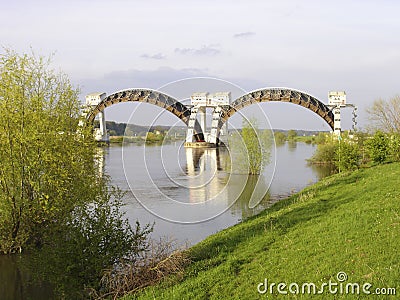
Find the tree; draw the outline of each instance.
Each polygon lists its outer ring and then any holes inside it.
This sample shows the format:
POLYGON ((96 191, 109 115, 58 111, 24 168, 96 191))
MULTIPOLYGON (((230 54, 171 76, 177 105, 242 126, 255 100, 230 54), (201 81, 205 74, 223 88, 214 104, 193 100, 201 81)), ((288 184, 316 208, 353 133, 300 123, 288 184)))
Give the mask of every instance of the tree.
POLYGON ((339 146, 338 142, 336 141, 329 141, 331 142, 322 143, 317 145, 317 148, 310 160, 311 163, 318 164, 334 164, 335 160, 335 153, 336 153, 339 146))
POLYGON ((286 139, 286 135, 282 132, 276 131, 278 132, 274 132, 274 136, 276 145, 283 145, 285 143, 286 139))
POLYGON ((357 143, 346 140, 342 140, 339 144, 335 152, 335 164, 339 171, 349 171, 354 170, 359 168, 361 156, 360 154, 360 150, 357 143))
POLYGON ((287 134, 288 141, 289 140, 294 140, 297 136, 297 132, 294 130, 289 130, 287 134))
POLYGON ((390 137, 389 146, 389 150, 391 157, 394 161, 400 161, 400 134, 395 134, 390 137))
POLYGON ((128 222, 123 220, 120 208, 122 204, 121 193, 117 188, 112 187, 107 176, 100 174, 96 160, 98 149, 95 144, 90 126, 79 127, 80 107, 77 89, 73 88, 67 77, 50 69, 50 60, 32 55, 20 55, 8 49, 0 57, 0 174, 0 251, 6 253, 30 251, 32 260, 39 262, 34 270, 38 270, 57 285, 62 281, 63 291, 72 290, 78 293, 86 286, 99 287, 99 281, 105 268, 111 268, 127 255, 133 256, 146 247, 145 239, 152 228, 150 226, 131 228, 128 222))
POLYGON ((317 136, 315 138, 315 143, 318 144, 324 144, 327 140, 327 134, 323 132, 319 132, 317 136))
POLYGON ((396 95, 387 101, 382 99, 375 100, 372 105, 372 106, 367 109, 367 112, 371 121, 373 122, 374 129, 378 129, 384 132, 391 133, 396 133, 400 134, 400 96, 396 95))
POLYGON ((94 149, 87 130, 82 130, 80 135, 76 135, 79 113, 78 90, 73 88, 66 76, 48 69, 49 60, 26 55, 19 55, 9 50, 0 59, 0 127, 0 190, 0 251, 5 252, 19 251, 28 244, 38 244, 42 243, 43 229, 65 218, 65 214, 73 209, 77 202, 83 202, 94 198, 92 183, 95 172, 93 161, 94 149))
POLYGON ((385 161, 389 154, 389 140, 387 136, 381 131, 377 131, 372 138, 366 141, 366 145, 367 151, 372 161, 376 162, 377 163, 382 163, 385 161))
POLYGON ((243 173, 247 173, 251 175, 259 175, 269 160, 270 156, 270 151, 272 143, 272 135, 270 131, 266 130, 262 131, 258 129, 257 121, 255 119, 251 119, 248 121, 244 119, 243 122, 243 126, 240 135, 236 135, 230 143, 233 154, 232 157, 233 162, 232 162, 236 172, 243 173))

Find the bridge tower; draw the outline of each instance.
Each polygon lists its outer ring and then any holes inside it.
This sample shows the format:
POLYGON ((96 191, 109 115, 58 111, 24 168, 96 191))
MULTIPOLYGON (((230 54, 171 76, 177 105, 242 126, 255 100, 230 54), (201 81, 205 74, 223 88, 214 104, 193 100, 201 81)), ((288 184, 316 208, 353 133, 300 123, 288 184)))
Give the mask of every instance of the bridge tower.
POLYGON ((221 117, 224 110, 228 108, 230 104, 230 92, 218 92, 210 94, 207 92, 196 92, 191 95, 191 112, 188 124, 185 147, 217 147, 220 142, 227 142, 228 129, 226 123, 220 128, 221 117), (204 136, 204 141, 193 141, 195 123, 199 114, 200 120, 200 126, 204 136), (213 110, 212 114, 211 131, 207 133, 207 108, 212 108, 213 110))
MULTIPOLYGON (((98 113, 99 119, 99 128, 96 128, 94 132, 94 136, 96 141, 105 142, 109 143, 109 136, 107 133, 105 114, 104 111, 102 111, 98 113)), ((86 101, 86 105, 87 109, 93 109, 106 97, 106 93, 92 93, 90 94, 89 94, 85 97, 86 101)))
POLYGON ((353 131, 355 128, 356 123, 357 125, 356 118, 356 113, 357 107, 352 104, 348 103, 347 104, 346 93, 343 91, 331 91, 328 95, 328 105, 332 110, 334 117, 334 124, 333 133, 338 136, 342 135, 341 134, 341 109, 344 108, 349 107, 353 107, 353 131))

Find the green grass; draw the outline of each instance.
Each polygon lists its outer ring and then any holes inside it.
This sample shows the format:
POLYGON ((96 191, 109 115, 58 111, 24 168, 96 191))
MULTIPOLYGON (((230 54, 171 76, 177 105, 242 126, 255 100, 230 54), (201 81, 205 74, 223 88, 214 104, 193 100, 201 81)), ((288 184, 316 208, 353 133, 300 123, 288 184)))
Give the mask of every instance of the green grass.
POLYGON ((273 296, 268 292, 262 295, 257 292, 257 285, 267 277, 269 283, 274 282, 295 283, 314 282, 318 287, 324 282, 338 282, 335 275, 339 272, 346 272, 349 278, 345 283, 372 283, 371 292, 377 287, 384 288, 395 287, 399 298, 400 289, 400 164, 394 163, 356 171, 350 174, 338 174, 325 179, 295 195, 276 204, 259 215, 209 237, 189 250, 193 261, 187 268, 183 278, 169 278, 157 286, 147 288, 140 293, 124 299, 262 299, 278 297, 284 299, 363 299, 396 299, 396 296, 358 295, 334 295, 327 293, 320 295, 298 294, 278 295, 275 287, 273 296))

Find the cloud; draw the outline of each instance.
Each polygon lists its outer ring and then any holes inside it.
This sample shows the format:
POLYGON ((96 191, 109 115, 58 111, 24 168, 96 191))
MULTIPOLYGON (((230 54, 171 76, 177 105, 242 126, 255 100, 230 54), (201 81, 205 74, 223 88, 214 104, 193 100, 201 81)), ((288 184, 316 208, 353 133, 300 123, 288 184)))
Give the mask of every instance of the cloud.
POLYGON ((151 55, 147 54, 142 54, 141 57, 143 58, 150 59, 161 60, 166 58, 166 56, 165 55, 161 53, 159 53, 151 55))
POLYGON ((196 49, 197 48, 177 48, 175 49, 175 53, 176 53, 184 55, 190 54, 188 55, 210 56, 214 56, 217 55, 221 53, 221 51, 216 47, 220 46, 215 44, 213 45, 204 45, 200 48, 196 49))
POLYGON ((209 76, 208 70, 193 68, 176 69, 168 67, 162 67, 152 70, 142 70, 136 69, 116 71, 104 74, 102 77, 94 78, 85 78, 80 80, 80 83, 82 91, 82 97, 86 94, 99 90, 106 92, 108 94, 113 93, 119 90, 130 88, 151 88, 156 89, 172 81, 190 77, 209 76))
MULTIPOLYGON (((222 78, 208 69, 196 68, 173 68, 165 66, 150 70, 133 69, 127 70, 122 70, 106 73, 96 78, 82 78, 77 80, 81 89, 80 101, 84 101, 84 96, 95 91, 105 92, 109 94, 113 93, 119 90, 130 88, 147 88, 158 89, 172 82, 194 77, 201 78, 220 78, 233 83, 248 91, 267 86, 265 82, 258 79, 256 80, 249 78, 238 77, 222 78)), ((193 89, 203 90, 202 89, 206 90, 208 86, 198 86, 193 89)))
POLYGON ((243 32, 237 33, 232 36, 235 38, 247 38, 252 36, 255 35, 255 32, 251 32, 249 31, 247 32, 243 32))

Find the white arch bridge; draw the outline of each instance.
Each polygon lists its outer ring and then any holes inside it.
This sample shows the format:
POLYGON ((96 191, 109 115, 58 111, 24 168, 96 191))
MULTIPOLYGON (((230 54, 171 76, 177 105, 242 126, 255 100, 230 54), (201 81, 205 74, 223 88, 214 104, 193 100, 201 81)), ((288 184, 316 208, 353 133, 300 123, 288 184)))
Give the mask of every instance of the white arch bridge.
POLYGON ((340 135, 341 130, 340 113, 340 109, 348 106, 353 107, 353 129, 356 124, 356 107, 352 104, 346 104, 346 94, 343 92, 330 92, 329 97, 328 104, 325 104, 316 98, 306 93, 297 90, 286 88, 266 88, 250 92, 238 98, 232 102, 218 103, 212 104, 210 101, 194 105, 184 105, 176 99, 166 94, 150 89, 130 89, 117 92, 107 96, 105 93, 96 93, 86 96, 86 108, 84 112, 87 122, 92 125, 97 115, 99 115, 100 127, 100 133, 96 140, 107 141, 108 137, 106 130, 104 111, 107 107, 123 102, 140 102, 152 104, 160 107, 170 112, 183 121, 188 127, 186 141, 186 145, 200 146, 203 142, 209 147, 218 146, 220 139, 221 131, 224 125, 230 117, 243 108, 256 103, 276 101, 292 103, 307 108, 322 118, 336 134, 340 135), (205 123, 198 121, 197 116, 199 112, 204 112, 204 107, 213 107, 212 127, 208 142, 204 141, 206 134, 205 123))

